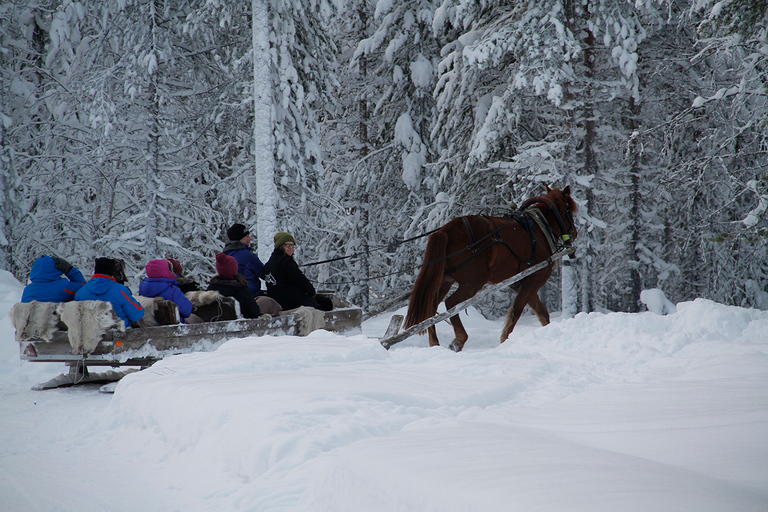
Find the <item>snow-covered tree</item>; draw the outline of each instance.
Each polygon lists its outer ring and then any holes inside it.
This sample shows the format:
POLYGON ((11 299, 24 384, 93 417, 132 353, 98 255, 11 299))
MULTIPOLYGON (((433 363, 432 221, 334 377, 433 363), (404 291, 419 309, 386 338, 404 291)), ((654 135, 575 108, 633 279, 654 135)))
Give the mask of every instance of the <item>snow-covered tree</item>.
POLYGON ((357 3, 341 28, 342 59, 347 71, 341 75, 342 97, 348 100, 336 102, 336 110, 325 119, 325 136, 334 157, 327 161, 325 187, 346 217, 329 245, 346 260, 331 267, 328 279, 332 282, 354 281, 349 295, 362 304, 400 294, 410 287, 424 243, 400 244, 403 239, 426 231, 438 186, 433 161, 435 157, 429 136, 434 115, 433 89, 438 45, 430 33, 434 2, 418 0, 395 3, 385 1, 357 3))

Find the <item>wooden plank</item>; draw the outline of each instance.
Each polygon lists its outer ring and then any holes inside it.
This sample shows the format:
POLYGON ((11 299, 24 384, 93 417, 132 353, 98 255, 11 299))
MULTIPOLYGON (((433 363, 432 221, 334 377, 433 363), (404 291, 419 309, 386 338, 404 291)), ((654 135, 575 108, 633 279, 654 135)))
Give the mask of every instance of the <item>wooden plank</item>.
POLYGON ((573 254, 576 251, 575 247, 570 247, 552 255, 545 260, 503 281, 489 287, 485 287, 474 296, 458 304, 446 312, 433 316, 393 336, 388 337, 381 340, 381 344, 387 349, 396 344, 440 322, 453 316, 478 302, 483 295, 489 292, 501 289, 521 280, 551 265, 556 261, 567 255, 573 254))
POLYGON ((387 311, 407 304, 411 292, 409 291, 394 299, 378 304, 369 310, 364 314, 362 319, 364 321, 379 315, 387 311))
POLYGON ((390 338, 396 335, 402 323, 404 316, 402 315, 393 315, 382 339, 390 338))

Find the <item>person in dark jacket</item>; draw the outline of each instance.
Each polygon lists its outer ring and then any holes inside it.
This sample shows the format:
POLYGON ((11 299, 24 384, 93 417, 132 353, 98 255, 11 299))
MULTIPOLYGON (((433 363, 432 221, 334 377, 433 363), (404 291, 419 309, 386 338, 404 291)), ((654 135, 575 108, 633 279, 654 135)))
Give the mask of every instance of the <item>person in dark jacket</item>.
POLYGON ((161 297, 176 304, 183 323, 200 323, 204 320, 192 313, 193 307, 191 302, 183 293, 177 283, 176 276, 172 270, 172 263, 165 259, 155 259, 148 262, 146 266, 147 278, 143 279, 139 287, 139 295, 147 297, 161 297))
POLYGON ((84 285, 86 281, 83 275, 78 269, 62 258, 49 256, 40 256, 33 265, 30 274, 31 283, 26 286, 23 291, 21 302, 26 303, 34 301, 45 302, 66 302, 74 300, 76 292, 84 285))
POLYGON ((295 250, 295 239, 288 232, 279 232, 274 237, 275 249, 265 266, 265 270, 268 295, 274 299, 282 306, 283 310, 294 309, 304 305, 324 311, 329 311, 333 309, 332 301, 328 298, 317 295, 314 287, 299 268, 293 257, 295 250))
POLYGON ((143 318, 144 312, 142 306, 132 295, 129 289, 115 280, 114 275, 120 271, 118 262, 110 258, 96 258, 94 275, 75 295, 75 301, 98 300, 110 302, 117 316, 123 320, 126 328, 132 328, 132 322, 137 322, 143 318))
POLYGON ((236 223, 227 230, 227 234, 229 241, 225 246, 222 252, 235 258, 238 263, 238 273, 245 278, 254 298, 265 294, 261 289, 261 283, 260 279, 264 279, 264 265, 255 253, 253 253, 250 247, 251 239, 249 232, 243 224, 236 223))
POLYGON ((218 253, 216 256, 216 268, 218 275, 212 278, 207 289, 217 291, 222 295, 235 298, 239 302, 241 315, 246 318, 256 318, 260 316, 261 312, 259 306, 248 288, 248 284, 242 275, 238 274, 238 263, 235 258, 224 253, 218 253))

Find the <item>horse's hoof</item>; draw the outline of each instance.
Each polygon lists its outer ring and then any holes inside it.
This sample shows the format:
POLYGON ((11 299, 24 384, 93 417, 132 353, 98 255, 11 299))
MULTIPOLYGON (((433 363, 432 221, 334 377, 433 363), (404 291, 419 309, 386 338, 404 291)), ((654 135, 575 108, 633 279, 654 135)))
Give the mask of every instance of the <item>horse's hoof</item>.
POLYGON ((450 349, 455 352, 459 352, 462 350, 462 346, 456 342, 454 340, 449 346, 450 349))

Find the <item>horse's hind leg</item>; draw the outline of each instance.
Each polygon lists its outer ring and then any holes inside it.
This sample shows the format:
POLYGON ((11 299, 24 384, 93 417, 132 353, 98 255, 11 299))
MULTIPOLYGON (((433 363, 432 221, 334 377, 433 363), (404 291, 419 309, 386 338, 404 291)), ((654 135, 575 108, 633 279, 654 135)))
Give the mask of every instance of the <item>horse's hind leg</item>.
MULTIPOLYGON (((449 347, 453 351, 458 352, 462 350, 464 345, 468 338, 468 335, 460 319, 459 314, 449 318, 454 330, 454 338, 449 347)), ((445 301, 446 309, 450 309, 456 305, 474 296, 480 289, 475 287, 470 287, 460 284, 459 288, 449 297, 445 301)))
POLYGON ((550 323, 550 319, 548 311, 545 305, 541 301, 538 292, 532 294, 528 302, 528 304, 532 309, 536 315, 540 322, 542 326, 546 326, 550 323))
MULTIPOLYGON (((436 311, 439 304, 443 299, 448 292, 455 281, 451 277, 444 277, 437 295, 435 304, 434 309, 436 311)), ((427 329, 429 342, 429 347, 439 346, 439 340, 436 333, 436 326, 432 326, 427 329)))

